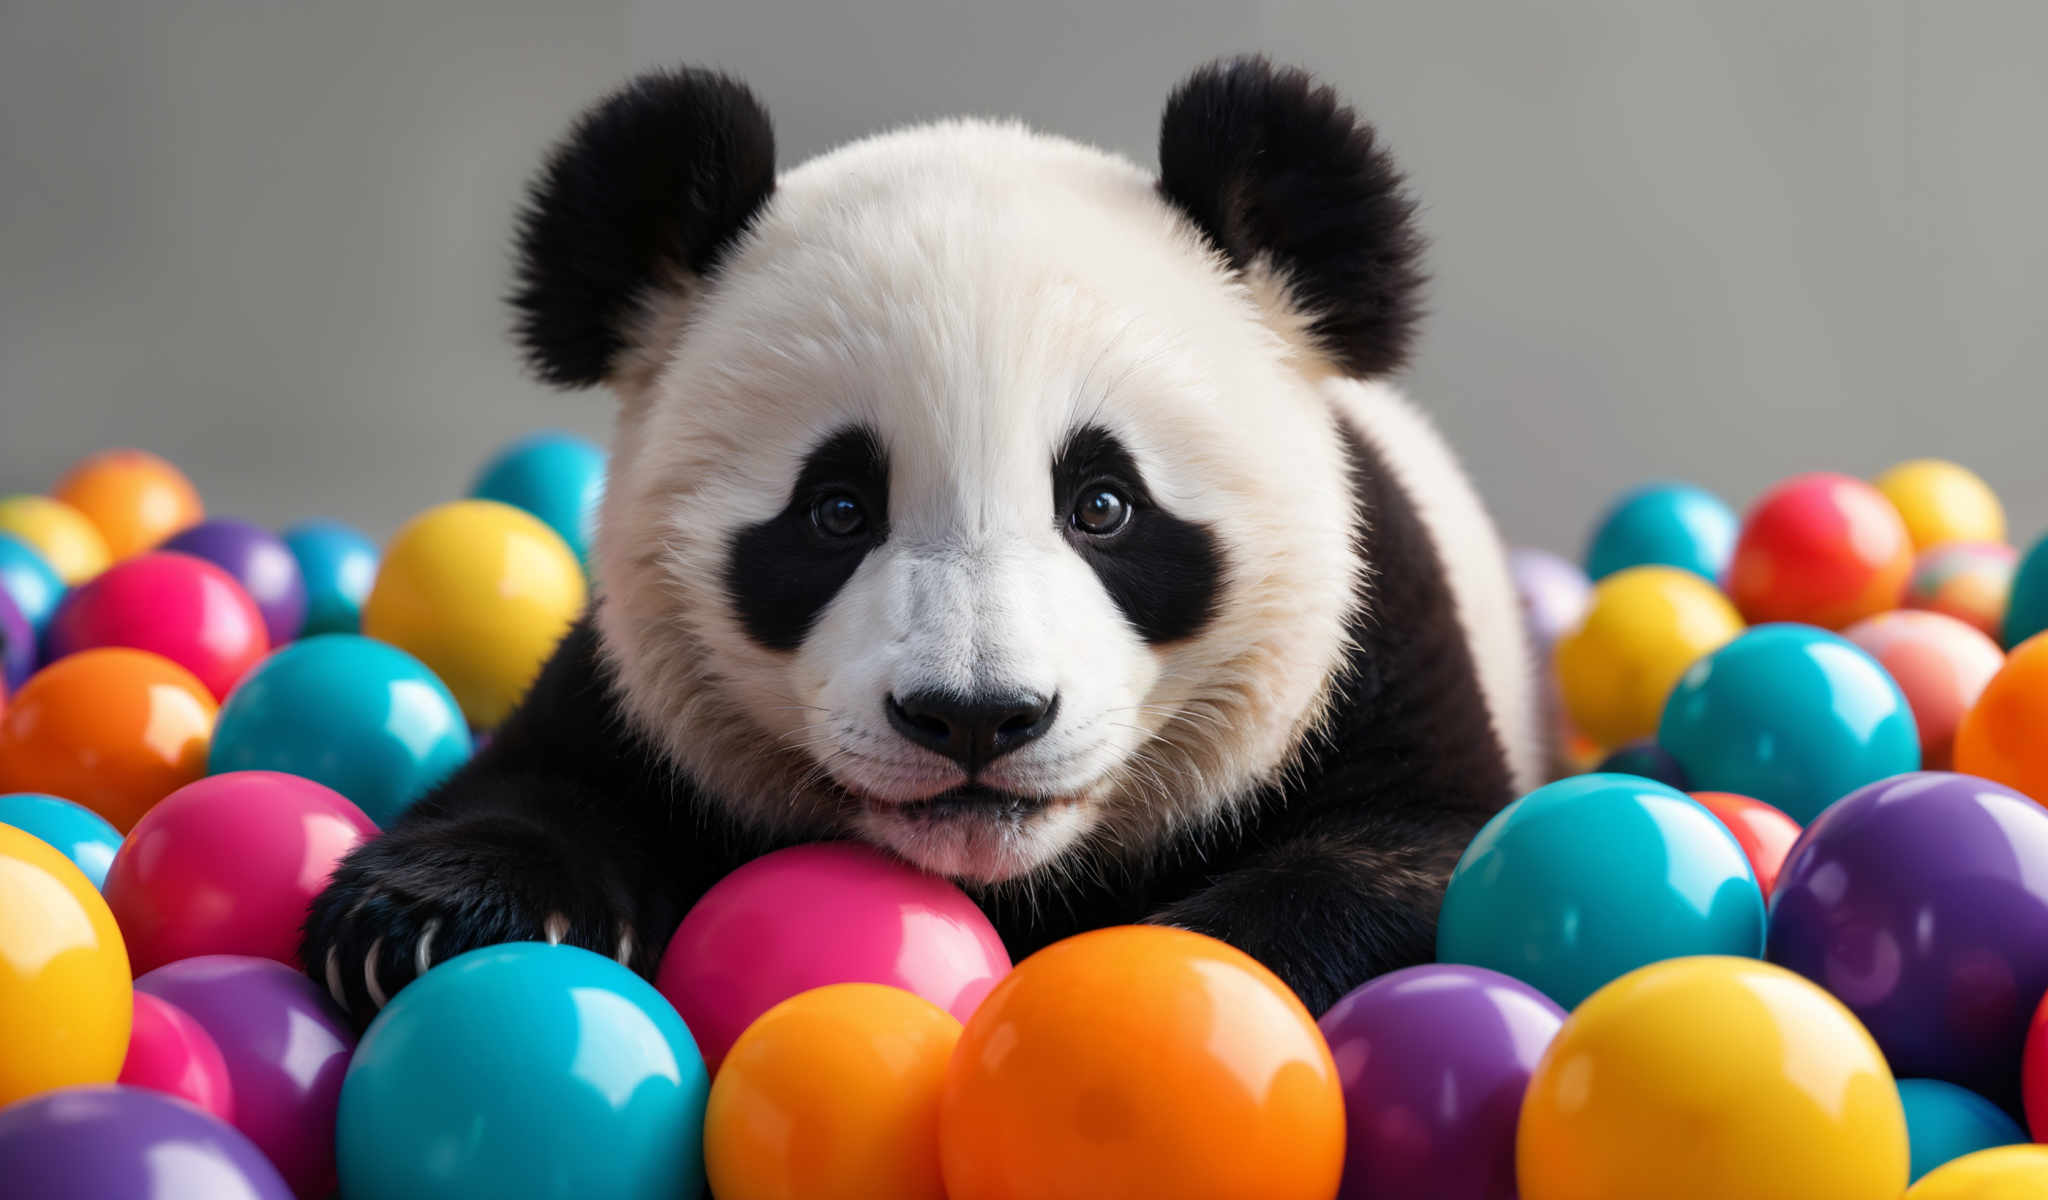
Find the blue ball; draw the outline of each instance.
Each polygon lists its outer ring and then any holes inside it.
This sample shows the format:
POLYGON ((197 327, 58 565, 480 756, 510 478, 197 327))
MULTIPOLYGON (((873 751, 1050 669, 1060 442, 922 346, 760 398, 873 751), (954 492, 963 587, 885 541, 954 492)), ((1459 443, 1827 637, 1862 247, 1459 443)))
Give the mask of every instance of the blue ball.
POLYGON ((280 534, 300 566, 307 594, 307 613, 300 637, 326 633, 359 633, 361 609, 374 584, 380 557, 376 544, 351 526, 332 520, 317 519, 299 522, 280 534))
POLYGON ((64 583, 47 561, 29 544, 10 534, 0 533, 0 589, 4 589, 37 635, 41 635, 57 608, 66 590, 64 583))
POLYGON ((381 827, 388 827, 406 808, 468 760, 472 743, 460 709, 447 687, 418 659, 391 645, 354 634, 326 634, 297 641, 265 659, 237 685, 220 708, 209 753, 209 771, 272 770, 298 775, 331 787, 352 801, 381 827))
POLYGON ((1828 805, 1862 786, 1921 767, 1916 721, 1898 685, 1871 656, 1845 639, 1812 626, 1770 623, 1753 628, 1687 669, 1667 701, 1656 740, 1680 763, 1695 790, 1736 793, 1773 805, 1802 825, 1810 824, 1828 805))
POLYGON ((1688 570, 1716 583, 1730 561, 1739 531, 1739 521, 1733 510, 1713 494, 1687 483, 1662 483, 1636 489, 1618 500, 1595 530, 1586 555, 1587 574, 1596 581, 1621 570, 1640 565, 1666 565, 1688 570))
POLYGON ((562 536, 580 561, 587 564, 597 511, 603 495, 606 460, 603 450, 589 440, 566 433, 539 433, 512 443, 486 464, 470 491, 471 497, 505 502, 533 514, 562 536))
POLYGON ((1636 968, 1669 958, 1694 955, 1762 956, 1766 912, 1759 885, 1739 842, 1711 812, 1674 788, 1632 775, 1587 774, 1539 787, 1495 815, 1469 845, 1450 878, 1438 920, 1438 960, 1490 968, 1531 984, 1568 1011, 1606 983, 1636 968))
POLYGON ((80 868, 96 888, 101 888, 110 865, 122 841, 122 836, 112 825, 93 812, 73 802, 42 793, 15 793, 0 795, 0 825, 12 826, 54 847, 80 868))
POLYGON ((349 1066, 340 1097, 336 1141, 342 1194, 353 1197, 492 1197, 498 1200, 655 1200, 698 1195, 704 1185, 701 1131, 710 1079, 693 1038, 674 1008, 649 983, 612 960, 576 947, 515 942, 476 950, 439 965, 401 990, 368 1028, 349 1066))
POLYGON ((1915 1182, 1935 1168, 1964 1155, 1992 1147, 2028 1142, 2029 1138, 2016 1121, 1991 1101, 1952 1083, 1929 1079, 1900 1079, 1896 1083, 1906 1118, 1910 1149, 1910 1181, 1915 1182))
POLYGON ((2023 558, 2015 570, 2002 631, 2002 639, 2006 648, 2011 649, 2035 635, 2048 630, 2048 534, 2044 534, 2023 558))

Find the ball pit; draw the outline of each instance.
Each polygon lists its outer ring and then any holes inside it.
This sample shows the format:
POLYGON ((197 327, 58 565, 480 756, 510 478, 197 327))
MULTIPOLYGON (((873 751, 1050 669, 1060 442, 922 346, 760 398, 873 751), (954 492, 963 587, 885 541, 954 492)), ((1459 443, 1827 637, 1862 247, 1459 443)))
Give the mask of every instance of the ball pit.
POLYGON ((1628 774, 1650 779, 1682 791, 1689 787, 1684 770, 1672 754, 1653 739, 1645 738, 1629 743, 1614 750, 1594 767, 1592 774, 1628 774))
POLYGON ((327 633, 358 633, 361 609, 373 585, 379 561, 377 545, 356 529, 338 521, 317 519, 300 522, 281 531, 280 536, 297 562, 306 591, 307 605, 302 638, 327 633))
POLYGON ((0 700, 23 683, 32 672, 37 658, 37 639, 35 631, 10 595, 0 591, 0 700))
POLYGON ((2048 1195, 2048 1145, 2004 1146, 1976 1152, 1940 1167, 1907 1192, 1906 1200, 2035 1200, 2048 1195))
POLYGON ((1956 542, 2001 542, 2005 539, 2006 523, 2001 502, 1982 478, 1959 464, 1935 459, 1917 459, 1898 464, 1875 479, 1876 488, 1897 509, 1917 551, 1956 542))
POLYGON ((1917 558, 1902 602, 1906 608, 1933 611, 1956 618, 1996 640, 2001 636, 2018 562, 2017 551, 1999 543, 1950 543, 1926 550, 1917 558))
POLYGON ((1958 770, 2005 783, 2048 805, 2048 729, 2048 634, 2038 635, 2014 648, 1963 719, 1955 738, 1955 764, 1958 770))
POLYGON ((1910 1140, 1910 1179, 1915 1182, 1937 1168, 1953 1160, 1992 1147, 2027 1142, 2026 1134, 2008 1114, 1986 1099, 1955 1085, 1936 1080, 1900 1079, 1898 1089, 1910 1140))
POLYGON ((16 828, 0 826, 0 1049, 0 1105, 75 1084, 111 1082, 119 1072, 131 1030, 132 1006, 129 963, 115 920, 97 890, 77 867, 50 845, 16 828))
POLYGON ((210 562, 181 553, 153 551, 118 563, 67 594, 47 630, 48 651, 53 660, 98 647, 123 646, 155 653, 191 671, 218 701, 272 648, 262 613, 236 580, 210 562))
POLYGON ((1747 515, 1726 576, 1727 591, 1744 618, 1752 623, 1798 622, 1836 630, 1899 604, 1912 564, 1912 542, 1898 511, 1876 488, 1846 476, 1821 473, 1795 477, 1769 492, 1747 515))
POLYGON ((299 636, 305 620, 307 601, 305 586, 295 556, 278 536, 250 522, 218 517, 187 529, 163 543, 163 549, 189 555, 214 563, 239 583, 260 610, 272 645, 281 646, 299 636))
POLYGON ((64 582, 36 549, 27 542, 11 534, 0 532, 0 591, 4 591, 38 636, 47 625, 66 589, 64 582))
POLYGON ((1754 872, 1766 901, 1772 896, 1783 863, 1801 833, 1801 827, 1778 809, 1749 797, 1724 792, 1692 792, 1691 797, 1708 810, 1733 834, 1754 872))
POLYGON ((56 848, 75 864, 96 888, 102 888, 108 870, 121 843, 121 834, 101 816, 71 802, 48 794, 19 792, 0 795, 0 825, 12 826, 34 836, 56 848))
POLYGON ((1661 483, 1641 487, 1619 498, 1595 528, 1585 558, 1586 572, 1595 582, 1626 568, 1645 565, 1665 565, 1690 571, 1711 583, 1717 581, 1728 565, 1740 526, 1733 510, 1707 490, 1685 483, 1661 483))
POLYGON ((604 450, 585 438, 561 432, 542 432, 525 437, 504 448, 482 467, 469 493, 472 498, 506 503, 534 515, 561 536, 579 562, 587 562, 594 532, 594 523, 603 494, 606 462, 604 450))
POLYGON ((2013 576, 2001 640, 2006 647, 2013 648, 2037 634, 2048 630, 2048 534, 2044 534, 2021 561, 2013 576))
POLYGON ((145 551, 204 519, 204 504, 190 479, 172 463, 150 452, 134 449, 113 449, 94 454, 74 465, 51 490, 50 497, 70 505, 90 520, 101 535, 112 558, 117 561, 145 551))
POLYGON ((1615 746, 1654 734, 1667 696, 1688 667, 1742 633, 1742 621, 1731 604, 1709 583, 1687 571, 1665 566, 1640 566, 1621 571, 1596 585, 1589 610, 1580 627, 1558 640, 1553 654, 1559 688, 1574 725, 1602 745, 1615 746))
POLYGON ((232 1085, 225 1060, 213 1038, 190 1015, 166 1001, 145 992, 134 993, 133 1024, 128 1047, 117 1082, 130 1086, 150 1089, 183 1099, 222 1121, 232 1123, 235 1115, 232 1085))
POLYGON ((1869 654, 1896 681, 1912 712, 1922 751, 1922 765, 1929 769, 1946 769, 1951 765, 1954 739, 1966 713, 1975 705, 1988 683, 2004 665, 2004 655, 1988 636, 1954 618, 1932 612, 1898 610, 1869 618, 1844 631, 1844 637, 1869 654))
POLYGON ((104 1084, 52 1092, 0 1110, 0 1158, 9 1195, 38 1200, 186 1200, 292 1200, 292 1191, 247 1137, 196 1108, 152 1090, 104 1084))
POLYGON ((110 563, 112 556, 102 535, 87 517, 69 505, 43 496, 17 495, 0 498, 0 533, 11 534, 29 545, 68 587, 92 578, 110 563))

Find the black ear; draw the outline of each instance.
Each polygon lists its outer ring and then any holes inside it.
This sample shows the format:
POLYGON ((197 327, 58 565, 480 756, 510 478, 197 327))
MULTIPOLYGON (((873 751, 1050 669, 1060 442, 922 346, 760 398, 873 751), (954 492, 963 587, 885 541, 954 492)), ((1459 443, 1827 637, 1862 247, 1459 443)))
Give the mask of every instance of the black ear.
POLYGON ((1419 318, 1423 243, 1401 175, 1368 126, 1330 90, 1299 69, 1277 69, 1261 56, 1217 61, 1198 70, 1171 94, 1163 115, 1160 139, 1161 192, 1192 219, 1240 271, 1263 261, 1286 281, 1292 300, 1310 320, 1310 329, 1340 369, 1355 376, 1374 376, 1404 365, 1419 318))
POLYGON ((659 289, 688 288, 713 270, 772 193, 775 182, 773 134, 767 113, 743 84, 709 70, 687 69, 643 75, 586 112, 553 151, 532 186, 517 231, 516 337, 538 374, 552 384, 581 387, 601 382, 616 368, 649 295, 659 289))

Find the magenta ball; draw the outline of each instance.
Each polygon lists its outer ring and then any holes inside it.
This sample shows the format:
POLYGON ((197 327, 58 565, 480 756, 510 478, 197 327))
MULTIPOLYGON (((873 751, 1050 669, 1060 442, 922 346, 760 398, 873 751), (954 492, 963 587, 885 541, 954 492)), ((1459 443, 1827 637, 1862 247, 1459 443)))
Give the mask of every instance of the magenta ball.
POLYGON ((1433 964, 1400 970, 1366 983, 1340 1000, 1318 1022, 1331 1050, 1343 1089, 1348 1131, 1341 1200, 1516 1200, 1516 1130, 1523 1096, 1534 1068, 1565 1018, 1564 1011, 1542 993, 1505 975, 1475 966, 1433 964))
POLYGON ((191 671, 218 701, 269 652, 271 642, 264 614, 236 579, 211 562, 187 554, 159 551, 123 560, 66 594, 45 634, 51 659, 99 647, 120 646, 155 652, 191 671))
POLYGON ((350 801, 327 787, 293 775, 264 771, 241 771, 207 777, 176 790, 143 815, 115 855, 102 891, 121 929, 134 970, 140 973, 179 959, 212 954, 257 955, 295 966, 307 910, 341 856, 377 833, 377 827, 350 801))
POLYGON ((0 1110, 0 1195, 21 1200, 289 1200, 291 1193, 276 1170, 246 1136, 199 1109, 148 1089, 103 1084, 58 1090, 31 1097, 0 1110))
POLYGON ((1820 814, 1795 843, 1778 875, 1769 924, 1766 957, 1813 980, 1847 1005, 1870 1031, 1898 1077, 1933 1078, 1956 1084, 2017 1111, 2023 1049, 2030 1019, 2048 986, 2048 810, 2008 787, 1962 774, 1917 771, 1874 783, 1847 795, 1820 814))
POLYGON ((334 1133, 340 1089, 357 1038, 322 990, 300 972, 270 959, 221 955, 181 960, 142 975, 135 983, 137 990, 162 998, 187 1013, 213 1038, 225 1061, 235 1097, 236 1125, 269 1159, 301 1200, 326 1200, 336 1188, 334 1133))
POLYGON ((833 983, 870 981, 912 991, 964 1021, 1012 965, 1003 945, 985 916, 959 888, 868 848, 843 842, 787 848, 747 863, 713 887, 686 915, 664 954, 657 980, 658 988, 680 1012, 713 1071, 739 1034, 762 1012, 799 992, 833 983))
POLYGON ((282 646, 298 636, 304 625, 307 608, 307 594, 299 563, 286 543, 273 532, 248 522, 227 518, 216 518, 192 527, 167 540, 161 548, 200 557, 219 566, 240 583, 262 612, 273 648, 282 646))
POLYGON ((229 1123, 234 1119, 233 1091, 224 1058, 214 1040, 192 1017, 165 1000, 143 992, 135 992, 131 1040, 117 1081, 125 1085, 150 1089, 180 1098, 229 1123))

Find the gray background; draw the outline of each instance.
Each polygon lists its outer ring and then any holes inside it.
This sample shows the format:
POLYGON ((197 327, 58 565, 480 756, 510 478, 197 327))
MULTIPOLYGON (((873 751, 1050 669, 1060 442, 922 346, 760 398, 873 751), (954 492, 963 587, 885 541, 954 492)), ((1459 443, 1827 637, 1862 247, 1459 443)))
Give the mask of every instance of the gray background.
POLYGON ((573 111, 635 68, 683 60, 721 65, 752 81, 776 116, 784 164, 889 124, 961 112, 1009 114, 1149 160, 1162 97, 1194 62, 1254 47, 1318 69, 1378 123, 1414 177, 1434 240, 1434 317, 1410 385, 1458 443, 1513 539, 1574 550, 1605 496, 1645 476, 1688 476, 1742 505, 1775 478, 1810 467, 1869 474, 1905 456, 1941 453, 1973 465, 2005 496, 2018 538, 2048 527, 2048 135, 2048 4, 1954 2, 1474 3, 862 0, 858 3, 437 0, 289 4, 200 0, 7 0, 0 32, 0 491, 43 488, 75 456, 110 443, 151 446, 185 465, 215 509, 276 523, 325 512, 385 534, 408 513, 456 493, 495 443, 542 424, 600 433, 610 414, 602 394, 555 396, 523 378, 503 336, 508 230, 521 182, 573 111))

